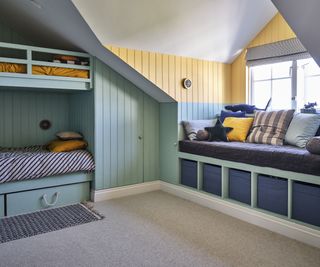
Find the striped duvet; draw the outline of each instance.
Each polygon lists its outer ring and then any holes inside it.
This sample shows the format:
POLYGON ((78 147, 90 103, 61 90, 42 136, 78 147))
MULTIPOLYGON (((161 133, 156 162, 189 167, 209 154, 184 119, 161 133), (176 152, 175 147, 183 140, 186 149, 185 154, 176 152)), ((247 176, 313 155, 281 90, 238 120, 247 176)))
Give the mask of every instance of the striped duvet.
POLYGON ((83 171, 90 172, 94 170, 94 163, 92 155, 88 151, 82 150, 78 150, 70 152, 53 153, 48 151, 42 146, 29 146, 31 147, 19 148, 0 148, 0 184, 2 183, 14 181, 29 180, 49 176, 58 175, 75 172, 83 171))

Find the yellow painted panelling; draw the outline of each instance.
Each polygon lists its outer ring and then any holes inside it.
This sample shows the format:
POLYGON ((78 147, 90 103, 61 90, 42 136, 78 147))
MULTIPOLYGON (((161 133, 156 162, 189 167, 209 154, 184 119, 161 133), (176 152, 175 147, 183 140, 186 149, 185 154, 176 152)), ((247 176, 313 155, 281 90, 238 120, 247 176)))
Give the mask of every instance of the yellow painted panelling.
MULTIPOLYGON (((294 33, 281 15, 278 12, 271 21, 264 27, 262 31, 258 33, 256 37, 251 41, 247 47, 252 47, 266 44, 296 37, 294 33)), ((245 49, 235 60, 231 65, 231 99, 232 103, 237 103, 246 102, 246 83, 247 85, 246 76, 246 72, 245 49)))
POLYGON ((180 102, 211 103, 230 103, 231 99, 231 64, 227 64, 184 57, 157 53, 110 46, 105 46, 111 51, 143 75, 176 100, 180 102), (187 90, 182 87, 182 79, 187 77, 193 81, 193 85, 191 89, 187 90))

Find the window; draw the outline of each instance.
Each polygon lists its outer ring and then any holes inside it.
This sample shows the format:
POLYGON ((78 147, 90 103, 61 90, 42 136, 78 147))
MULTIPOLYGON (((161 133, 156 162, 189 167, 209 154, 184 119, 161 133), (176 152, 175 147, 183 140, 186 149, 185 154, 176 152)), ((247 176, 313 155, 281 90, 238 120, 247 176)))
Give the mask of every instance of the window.
POLYGON ((264 108, 271 97, 272 99, 270 109, 287 109, 294 108, 301 109, 308 102, 318 102, 320 105, 320 68, 312 58, 295 60, 271 64, 255 66, 250 67, 250 94, 249 98, 251 103, 255 105, 259 108, 264 108))

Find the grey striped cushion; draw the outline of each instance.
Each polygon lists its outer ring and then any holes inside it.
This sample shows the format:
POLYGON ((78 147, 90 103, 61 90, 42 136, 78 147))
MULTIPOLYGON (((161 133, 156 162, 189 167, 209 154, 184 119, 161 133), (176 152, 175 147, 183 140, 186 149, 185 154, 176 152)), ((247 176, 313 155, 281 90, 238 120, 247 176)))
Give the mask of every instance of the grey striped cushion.
POLYGON ((254 143, 259 143, 275 145, 283 145, 284 140, 287 129, 293 117, 295 110, 280 110, 278 111, 269 111, 271 112, 264 111, 260 111, 256 113, 251 132, 247 139, 247 142, 254 143))

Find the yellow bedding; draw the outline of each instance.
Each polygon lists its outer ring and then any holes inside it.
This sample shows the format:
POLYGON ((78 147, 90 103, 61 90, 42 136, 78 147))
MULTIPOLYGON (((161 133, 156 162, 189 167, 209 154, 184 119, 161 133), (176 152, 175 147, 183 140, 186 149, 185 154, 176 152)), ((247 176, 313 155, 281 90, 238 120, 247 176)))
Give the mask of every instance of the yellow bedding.
MULTIPOLYGON (((69 68, 56 67, 38 66, 32 66, 32 74, 36 75, 40 75, 61 76, 66 77, 83 78, 89 78, 89 71, 69 68)), ((21 64, 5 63, 0 63, 0 72, 22 73, 26 73, 26 65, 21 64)))

